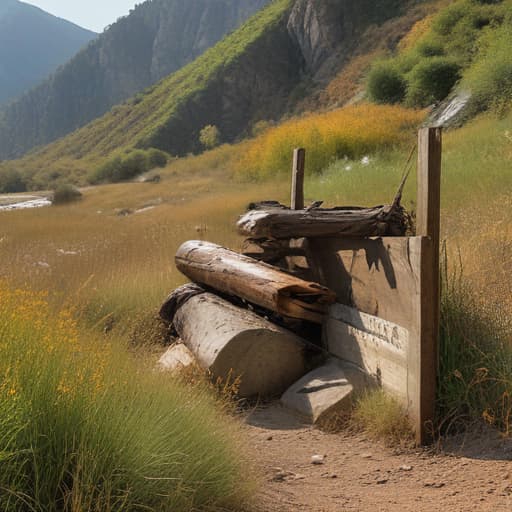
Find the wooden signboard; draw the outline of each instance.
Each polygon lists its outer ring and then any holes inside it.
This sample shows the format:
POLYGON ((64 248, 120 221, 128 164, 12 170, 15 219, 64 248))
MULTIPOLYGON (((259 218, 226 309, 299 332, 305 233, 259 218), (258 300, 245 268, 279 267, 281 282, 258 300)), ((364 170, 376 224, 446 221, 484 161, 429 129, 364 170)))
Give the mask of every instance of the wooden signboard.
POLYGON ((331 306, 326 322, 324 331, 328 350, 335 355, 364 369, 385 389, 397 396, 406 405, 417 434, 418 443, 423 444, 429 441, 435 407, 440 299, 439 268, 440 173, 441 168, 441 128, 419 130, 417 237, 389 237, 353 239, 343 238, 310 239, 310 257, 319 281, 337 293, 338 304, 331 306))

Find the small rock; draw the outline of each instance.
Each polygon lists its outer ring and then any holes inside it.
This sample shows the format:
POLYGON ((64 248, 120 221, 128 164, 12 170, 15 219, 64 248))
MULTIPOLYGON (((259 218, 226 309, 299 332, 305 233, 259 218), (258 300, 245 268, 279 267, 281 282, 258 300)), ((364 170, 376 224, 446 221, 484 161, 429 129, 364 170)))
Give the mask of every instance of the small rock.
POLYGON ((377 479, 377 484, 380 485, 386 484, 389 480, 385 478, 383 478, 378 480, 377 479))
POLYGON ((273 440, 273 436, 268 436, 267 439, 267 441, 272 441, 273 440))
POLYGON ((402 465, 400 468, 401 471, 403 471, 407 472, 412 471, 413 467, 409 465, 402 465))
POLYGON ((321 455, 313 455, 311 458, 311 463, 314 465, 321 465, 325 463, 325 456, 321 455))
POLYGON ((370 459, 374 456, 372 454, 368 453, 363 453, 365 454, 361 454, 361 457, 365 459, 370 459))
POLYGON ((441 482, 426 482, 424 485, 424 487, 436 488, 437 489, 441 488, 445 486, 445 483, 441 482))

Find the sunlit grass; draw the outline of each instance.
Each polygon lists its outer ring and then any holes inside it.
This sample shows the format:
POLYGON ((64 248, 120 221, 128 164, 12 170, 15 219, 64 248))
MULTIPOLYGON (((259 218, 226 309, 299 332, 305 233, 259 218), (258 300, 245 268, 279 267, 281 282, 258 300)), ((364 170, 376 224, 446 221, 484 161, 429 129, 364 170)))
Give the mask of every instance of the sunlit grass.
POLYGON ((165 374, 155 373, 140 354, 135 362, 121 342, 113 338, 100 338, 97 334, 84 330, 75 322, 73 309, 62 309, 57 312, 49 306, 47 294, 21 290, 10 290, 3 281, 0 290, 0 510, 7 512, 26 510, 41 512, 126 511, 140 510, 185 512, 203 510, 238 509, 250 494, 250 473, 244 460, 235 424, 222 414, 205 387, 189 387, 165 374))

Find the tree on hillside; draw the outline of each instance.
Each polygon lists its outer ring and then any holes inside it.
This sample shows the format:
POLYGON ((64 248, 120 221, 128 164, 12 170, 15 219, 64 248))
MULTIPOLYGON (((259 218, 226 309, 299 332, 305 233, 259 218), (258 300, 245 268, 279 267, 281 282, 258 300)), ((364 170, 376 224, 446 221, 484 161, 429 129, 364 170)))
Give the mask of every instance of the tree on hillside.
POLYGON ((212 149, 220 144, 220 132, 218 128, 214 125, 207 125, 200 131, 199 140, 202 146, 206 149, 212 149))

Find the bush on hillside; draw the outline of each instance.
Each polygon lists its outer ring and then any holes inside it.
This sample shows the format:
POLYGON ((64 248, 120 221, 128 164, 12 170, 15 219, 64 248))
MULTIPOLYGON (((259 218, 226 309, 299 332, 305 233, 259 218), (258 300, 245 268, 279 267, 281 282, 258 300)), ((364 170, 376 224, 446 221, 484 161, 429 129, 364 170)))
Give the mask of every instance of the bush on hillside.
POLYGON ((122 163, 122 159, 119 157, 114 157, 98 167, 98 168, 91 173, 88 180, 91 184, 96 184, 108 182, 113 182, 116 176, 120 175, 120 170, 122 163))
POLYGON ((67 204, 82 199, 82 194, 77 188, 72 185, 65 184, 57 187, 53 193, 52 200, 52 204, 55 205, 67 204))
POLYGON ((386 103, 391 104, 401 102, 405 96, 407 88, 407 84, 404 78, 398 70, 390 63, 380 63, 372 68, 369 74, 367 86, 368 93, 373 102, 380 103, 386 103))
POLYGON ((206 149, 212 149, 220 144, 220 132, 218 128, 214 125, 207 125, 200 131, 199 140, 202 146, 206 149))
POLYGON ((510 49, 510 41, 512 41, 512 27, 506 25, 491 36, 490 32, 482 41, 479 57, 474 65, 466 72, 463 84, 472 91, 471 101, 474 110, 478 112, 491 108, 501 112, 510 107, 512 100, 512 53, 510 49))
POLYGON ((164 168, 167 164, 169 159, 169 155, 165 152, 161 150, 155 148, 151 148, 147 151, 148 165, 148 170, 156 168, 164 168))
POLYGON ((93 171, 89 177, 89 182, 93 184, 106 183, 114 183, 127 181, 149 170, 150 166, 148 153, 142 150, 137 150, 129 153, 123 158, 118 156, 109 160, 93 171))
POLYGON ((14 193, 23 192, 27 190, 27 186, 26 182, 20 173, 16 170, 7 168, 7 169, 0 170, 0 193, 14 193))
POLYGON ((445 54, 445 50, 443 44, 440 42, 435 40, 425 39, 418 43, 416 50, 418 54, 422 57, 432 57, 441 56, 445 54))
POLYGON ((461 72, 460 66, 452 60, 444 57, 435 57, 427 59, 423 59, 418 65, 414 67, 408 77, 409 79, 406 101, 409 106, 424 107, 441 100, 445 99, 460 78, 461 72))

